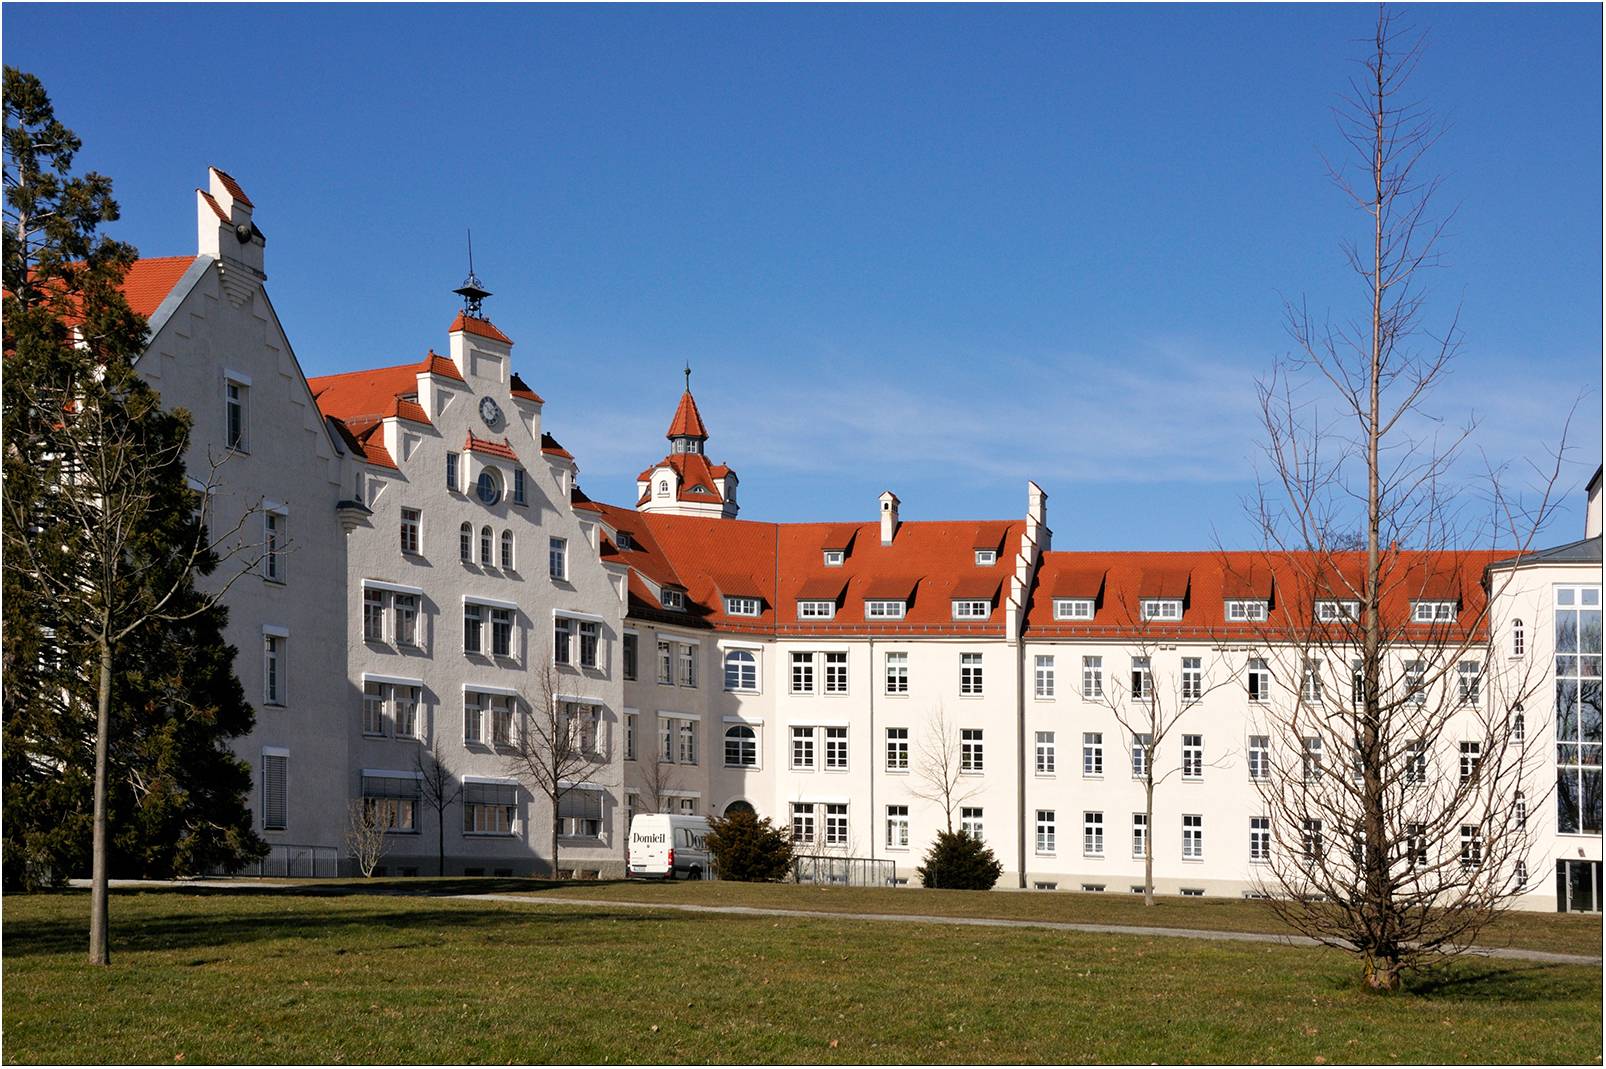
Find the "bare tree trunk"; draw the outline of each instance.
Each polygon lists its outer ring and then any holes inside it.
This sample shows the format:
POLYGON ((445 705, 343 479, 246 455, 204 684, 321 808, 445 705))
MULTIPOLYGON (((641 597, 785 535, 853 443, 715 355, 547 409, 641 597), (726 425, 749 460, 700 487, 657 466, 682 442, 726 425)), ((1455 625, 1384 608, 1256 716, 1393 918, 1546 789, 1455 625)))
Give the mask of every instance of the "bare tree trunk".
POLYGON ((1147 908, 1155 905, 1153 870, 1154 795, 1153 760, 1153 753, 1145 753, 1145 835, 1144 839, 1145 853, 1144 903, 1147 908))
POLYGON ((437 812, 438 851, 437 872, 438 876, 444 877, 444 829, 445 819, 444 808, 437 812))
POLYGON ((99 677, 97 691, 97 719, 93 800, 92 875, 89 963, 93 965, 109 965, 109 896, 107 802, 110 705, 113 663, 110 642, 103 634, 99 643, 99 677))

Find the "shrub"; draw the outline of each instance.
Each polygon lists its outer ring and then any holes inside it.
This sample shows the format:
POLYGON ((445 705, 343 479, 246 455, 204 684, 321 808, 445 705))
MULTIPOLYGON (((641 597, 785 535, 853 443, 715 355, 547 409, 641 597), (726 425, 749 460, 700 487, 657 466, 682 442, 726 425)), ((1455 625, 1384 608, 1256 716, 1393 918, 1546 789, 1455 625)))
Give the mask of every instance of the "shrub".
POLYGON ((989 890, 994 886, 1002 873, 1002 866, 984 841, 961 830, 940 832, 916 872, 926 888, 989 890))
POLYGON ((776 882, 786 878, 792 866, 793 852, 790 836, 773 826, 769 818, 759 818, 755 812, 739 810, 722 817, 709 816, 711 830, 706 841, 721 879, 745 882, 776 882))

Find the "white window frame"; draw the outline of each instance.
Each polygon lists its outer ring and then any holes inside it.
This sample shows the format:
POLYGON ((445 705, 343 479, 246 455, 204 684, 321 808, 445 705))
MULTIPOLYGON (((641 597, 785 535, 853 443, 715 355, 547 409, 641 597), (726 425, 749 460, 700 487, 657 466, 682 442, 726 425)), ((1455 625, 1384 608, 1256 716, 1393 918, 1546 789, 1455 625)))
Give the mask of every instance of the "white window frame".
POLYGON ((967 620, 986 619, 991 616, 992 606, 990 601, 983 599, 955 599, 951 602, 953 620, 967 620))
POLYGON ((982 652, 960 652, 960 697, 979 697, 984 695, 984 665, 982 652))
POLYGON ((905 804, 886 805, 886 848, 893 850, 908 850, 910 843, 909 807, 905 804))
POLYGON ((884 658, 884 670, 883 675, 884 693, 889 696, 906 696, 909 692, 909 655, 907 651, 886 651, 884 658))
POLYGON ((1041 655, 1034 655, 1034 698, 1044 700, 1055 699, 1055 655, 1041 655))
POLYGON ((833 601, 820 599, 809 599, 797 601, 797 614, 799 619, 818 619, 827 620, 834 619, 837 604, 833 601))
POLYGON ((1317 622, 1326 623, 1358 620, 1360 613, 1360 602, 1355 600, 1341 599, 1328 599, 1316 602, 1315 617, 1317 622))
POLYGON ((907 773, 910 768, 910 754, 909 731, 907 727, 885 727, 884 746, 885 770, 890 773, 907 773))
POLYGON ((998 556, 997 551, 992 549, 976 549, 974 552, 974 559, 976 566, 986 567, 996 565, 998 556))
POLYGON ((1199 781, 1203 779, 1204 755, 1203 734, 1183 734, 1182 739, 1182 779, 1189 781, 1199 781))
POLYGON ((1103 858, 1105 850, 1104 820, 1102 811, 1083 811, 1083 856, 1091 858, 1103 858))
POLYGON ((1040 809, 1035 811, 1035 853, 1039 856, 1054 856, 1057 848, 1057 812, 1051 809, 1040 809))
POLYGON ((1159 598, 1141 599, 1140 606, 1140 618, 1144 621, 1176 622, 1181 620, 1183 615, 1183 599, 1159 598))
POLYGON ((1056 775, 1056 733, 1052 731, 1035 731, 1034 736, 1034 769, 1036 775, 1051 777, 1056 775))
POLYGON ((1225 617, 1228 622, 1265 622, 1269 616, 1269 603, 1263 600, 1253 599, 1233 599, 1225 602, 1225 617))
POLYGON ((725 691, 735 693, 757 693, 759 689, 758 681, 759 675, 758 651, 741 648, 733 648, 725 651, 722 659, 725 691), (735 673, 733 684, 733 665, 735 673))
POLYGON ((865 604, 865 620, 901 620, 905 617, 907 605, 906 601, 897 599, 866 599, 865 604))
POLYGON ((979 775, 984 772, 985 754, 984 728, 960 728, 960 775, 979 775))
POLYGON ((1182 819, 1182 860, 1187 861, 1202 861, 1204 857, 1203 846, 1203 816, 1199 814, 1183 814, 1182 819))
POLYGON ((725 600, 726 615, 745 617, 757 617, 761 615, 761 598, 741 596, 736 597, 727 596, 725 600))
POLYGON ((1412 602, 1412 622, 1420 624, 1425 623, 1455 623, 1457 616, 1457 602, 1450 600, 1420 600, 1412 602))
POLYGON ((1084 732, 1082 736, 1082 774, 1084 778, 1102 778, 1104 771, 1103 732, 1084 732))
POLYGON ((1053 602, 1053 615, 1055 620, 1092 621, 1095 617, 1095 606, 1094 599, 1074 598, 1055 598, 1053 602))
POLYGON ((826 567, 840 567, 844 564, 845 558, 845 550, 836 549, 823 551, 823 565, 826 567))

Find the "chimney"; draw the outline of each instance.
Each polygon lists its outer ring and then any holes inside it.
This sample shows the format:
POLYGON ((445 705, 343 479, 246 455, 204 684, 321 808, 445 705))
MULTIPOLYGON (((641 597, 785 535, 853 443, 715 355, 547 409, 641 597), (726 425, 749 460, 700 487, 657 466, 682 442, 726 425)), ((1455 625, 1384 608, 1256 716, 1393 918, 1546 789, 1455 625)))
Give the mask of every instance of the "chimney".
POLYGON ((208 170, 208 188, 197 190, 198 253, 218 260, 222 266, 226 293, 236 305, 243 303, 265 279, 264 264, 265 237, 252 220, 254 205, 236 181, 225 172, 213 167, 208 170))
POLYGON ((899 525, 899 500, 895 494, 889 490, 884 492, 879 496, 880 508, 880 523, 881 545, 886 546, 892 544, 896 531, 899 525))

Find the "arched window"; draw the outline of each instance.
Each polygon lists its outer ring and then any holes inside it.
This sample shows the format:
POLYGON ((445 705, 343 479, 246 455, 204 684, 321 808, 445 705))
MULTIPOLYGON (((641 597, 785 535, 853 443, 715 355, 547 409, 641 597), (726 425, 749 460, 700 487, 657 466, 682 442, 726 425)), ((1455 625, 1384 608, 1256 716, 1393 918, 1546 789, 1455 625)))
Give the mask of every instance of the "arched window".
POLYGON ((460 528, 460 557, 462 561, 471 563, 473 559, 473 551, 472 547, 473 533, 471 523, 464 521, 460 528))
POLYGON ((729 691, 753 691, 757 690, 756 675, 756 659, 751 652, 744 650, 732 650, 727 652, 724 659, 725 675, 725 689, 729 691))
POLYGON ((1523 621, 1519 619, 1514 619, 1511 626, 1511 657, 1522 657, 1525 653, 1525 630, 1523 621))
POLYGON ((669 485, 667 479, 660 479, 658 485, 658 497, 667 497, 669 493, 669 485))
POLYGON ((750 803, 742 799, 738 799, 727 805, 723 814, 728 818, 738 813, 756 814, 756 811, 750 803))
POLYGON ((492 550, 492 528, 487 525, 482 528, 480 534, 480 563, 485 566, 493 565, 492 550))
POLYGON ((756 767, 758 763, 757 756, 757 737, 753 728, 743 725, 734 725, 725 731, 725 766, 730 767, 756 767))
POLYGON ((503 530, 500 539, 500 561, 502 570, 512 571, 514 567, 514 536, 510 530, 503 530))

